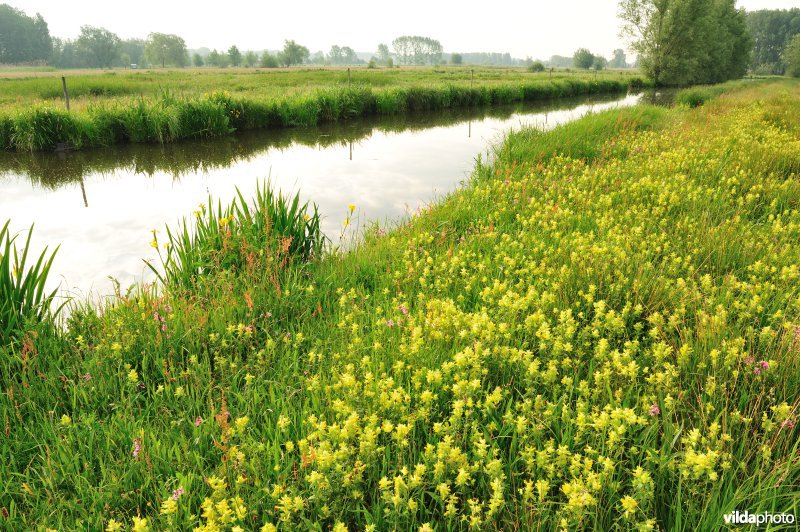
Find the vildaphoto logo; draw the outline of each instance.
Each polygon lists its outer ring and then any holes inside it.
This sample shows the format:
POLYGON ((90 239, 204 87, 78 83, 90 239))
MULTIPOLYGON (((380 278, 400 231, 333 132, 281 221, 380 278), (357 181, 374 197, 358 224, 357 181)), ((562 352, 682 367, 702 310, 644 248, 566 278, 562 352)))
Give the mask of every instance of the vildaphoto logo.
POLYGON ((780 513, 772 513, 766 512, 757 514, 746 511, 742 512, 736 510, 723 516, 726 524, 754 524, 758 525, 773 524, 794 524, 796 518, 794 514, 780 513))

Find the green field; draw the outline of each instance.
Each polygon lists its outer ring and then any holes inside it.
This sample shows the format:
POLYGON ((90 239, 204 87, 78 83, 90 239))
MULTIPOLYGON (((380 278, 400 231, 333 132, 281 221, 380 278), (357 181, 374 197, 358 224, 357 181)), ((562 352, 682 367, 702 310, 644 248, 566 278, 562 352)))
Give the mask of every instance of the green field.
MULTIPOLYGON (((198 206, 196 231, 159 232, 152 245, 185 261, 170 261, 166 285, 140 286, 100 307, 82 304, 72 309, 66 328, 30 322, 0 352, 0 505, 4 528, 200 530, 717 530, 732 510, 798 514, 800 474, 800 245, 800 83, 776 82, 733 88, 692 109, 642 106, 600 113, 545 133, 528 129, 511 133, 497 149, 492 163, 479 160, 469 184, 395 227, 368 226, 351 251, 319 253, 300 212, 272 208, 219 210, 198 206)), ((355 204, 346 214, 346 224, 359 212, 355 204)))
MULTIPOLYGON (((347 68, 294 68, 279 69, 219 69, 199 68, 137 70, 121 69, 104 72, 95 70, 29 72, 24 70, 0 71, 0 112, 19 110, 23 106, 43 104, 64 108, 64 101, 60 76, 66 76, 71 100, 71 109, 81 111, 101 102, 120 101, 128 103, 131 97, 159 97, 164 92, 185 96, 198 96, 223 89, 236 96, 273 99, 309 94, 318 90, 347 86, 347 68)), ((447 67, 413 67, 368 69, 364 67, 351 67, 351 81, 353 85, 379 89, 419 86, 442 86, 499 85, 548 80, 626 80, 642 76, 636 71, 604 71, 598 72, 557 70, 553 73, 531 73, 522 68, 480 67, 447 67)))
POLYGON ((0 79, 0 148, 25 151, 51 150, 60 144, 81 148, 127 143, 165 143, 187 138, 208 138, 242 130, 313 125, 361 116, 398 114, 417 111, 495 105, 590 94, 622 92, 630 87, 641 88, 645 83, 637 74, 623 71, 594 73, 582 72, 529 73, 523 69, 446 67, 442 68, 351 69, 349 84, 347 69, 210 70, 204 69, 91 72, 44 72, 33 75, 10 73, 0 79), (67 77, 71 113, 66 113, 60 74, 67 77))

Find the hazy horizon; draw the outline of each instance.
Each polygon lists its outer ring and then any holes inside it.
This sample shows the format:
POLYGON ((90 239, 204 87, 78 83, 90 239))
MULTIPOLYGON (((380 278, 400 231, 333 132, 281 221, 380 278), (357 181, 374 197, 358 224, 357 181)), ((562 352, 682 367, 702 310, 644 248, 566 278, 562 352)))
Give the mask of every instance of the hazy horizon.
MULTIPOLYGON (((47 22, 52 36, 72 39, 78 36, 82 24, 103 27, 124 38, 145 38, 150 31, 175 34, 185 39, 188 49, 206 48, 224 50, 234 44, 242 50, 281 49, 285 39, 292 39, 305 46, 312 52, 329 50, 332 45, 348 46, 358 52, 374 52, 381 42, 390 45, 393 39, 402 35, 423 35, 439 40, 446 53, 494 52, 510 53, 513 57, 547 59, 553 55, 571 55, 578 48, 587 48, 594 53, 609 57, 617 47, 628 51, 627 44, 619 37, 620 23, 617 17, 617 0, 564 0, 556 5, 535 1, 523 5, 507 0, 493 2, 490 9, 471 9, 465 6, 444 6, 418 0, 410 0, 392 9, 390 14, 375 10, 375 3, 356 0, 346 5, 316 2, 304 4, 301 17, 293 5, 255 6, 241 0, 231 0, 221 5, 204 0, 195 3, 142 0, 136 4, 137 10, 126 10, 123 4, 85 0, 67 2, 52 0, 27 0, 7 3, 31 16, 40 13, 47 22)), ((749 10, 797 8, 797 0, 747 0, 737 2, 737 6, 749 10)))

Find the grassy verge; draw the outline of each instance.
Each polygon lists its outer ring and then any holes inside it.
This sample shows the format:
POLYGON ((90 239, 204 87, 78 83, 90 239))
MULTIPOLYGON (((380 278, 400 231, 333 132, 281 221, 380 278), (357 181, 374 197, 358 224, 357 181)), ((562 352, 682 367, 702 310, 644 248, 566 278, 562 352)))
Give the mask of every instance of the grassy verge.
MULTIPOLYGON (((19 100, 12 103, 9 111, 0 115, 0 148, 23 151, 50 150, 63 143, 76 149, 125 143, 166 143, 183 139, 216 137, 239 131, 266 128, 306 126, 339 121, 361 116, 390 115, 421 111, 496 105, 592 94, 620 92, 642 84, 641 78, 617 75, 595 79, 588 76, 558 76, 554 79, 512 72, 490 78, 479 75, 475 82, 462 76, 421 74, 406 78, 370 78, 373 74, 360 74, 364 79, 352 87, 329 80, 323 83, 313 71, 306 75, 295 73, 286 74, 304 90, 275 92, 275 88, 249 91, 247 85, 231 92, 197 93, 174 81, 156 93, 122 96, 125 87, 135 91, 142 82, 132 79, 105 81, 93 92, 81 93, 80 85, 72 90, 84 96, 70 114, 53 106, 55 95, 45 92, 29 106, 21 106, 22 94, 36 93, 35 86, 13 86, 21 80, 0 80, 19 93, 19 100)), ((148 91, 152 91, 155 81, 147 81, 148 91)), ((29 83, 42 84, 41 77, 29 83)))
MULTIPOLYGON (((73 529, 148 525, 153 529, 318 529, 323 530, 614 529, 712 530, 724 526, 723 515, 734 510, 796 514, 800 463, 797 390, 800 385, 800 247, 800 88, 795 82, 740 89, 697 109, 627 109, 594 115, 549 133, 520 132, 499 148, 493 164, 478 164, 470 184, 396 228, 369 227, 357 249, 288 268, 278 236, 260 252, 234 238, 214 250, 231 265, 165 288, 140 287, 100 309, 88 306, 73 310, 66 332, 30 331, 25 343, 3 347, 0 410, 6 437, 0 443, 0 505, 6 527, 73 529)), ((236 216, 221 227, 222 234, 250 234, 236 216)))

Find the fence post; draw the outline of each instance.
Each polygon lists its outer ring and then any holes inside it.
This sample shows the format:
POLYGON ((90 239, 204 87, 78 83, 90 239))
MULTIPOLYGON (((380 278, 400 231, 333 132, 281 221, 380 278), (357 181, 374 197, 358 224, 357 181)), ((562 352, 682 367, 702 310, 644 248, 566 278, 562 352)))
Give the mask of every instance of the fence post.
POLYGON ((61 77, 62 83, 64 96, 65 98, 66 109, 69 113, 70 108, 69 97, 67 87, 66 80, 64 76, 61 77))

